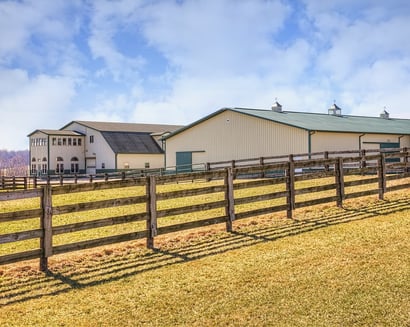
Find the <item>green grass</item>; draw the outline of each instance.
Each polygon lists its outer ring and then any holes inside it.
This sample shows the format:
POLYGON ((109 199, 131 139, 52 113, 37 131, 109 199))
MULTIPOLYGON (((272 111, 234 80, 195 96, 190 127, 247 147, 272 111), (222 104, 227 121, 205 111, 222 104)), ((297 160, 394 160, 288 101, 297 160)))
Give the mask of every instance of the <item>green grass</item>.
POLYGON ((385 202, 372 197, 346 201, 343 209, 331 204, 296 210, 293 220, 285 219, 284 214, 268 215, 235 222, 233 233, 227 233, 219 226, 161 236, 156 239, 157 250, 146 250, 142 242, 131 242, 108 247, 52 257, 50 261, 51 272, 47 276, 37 271, 37 262, 0 267, 0 326, 410 326, 410 243, 408 239, 410 232, 410 195, 405 191, 387 194, 385 202))

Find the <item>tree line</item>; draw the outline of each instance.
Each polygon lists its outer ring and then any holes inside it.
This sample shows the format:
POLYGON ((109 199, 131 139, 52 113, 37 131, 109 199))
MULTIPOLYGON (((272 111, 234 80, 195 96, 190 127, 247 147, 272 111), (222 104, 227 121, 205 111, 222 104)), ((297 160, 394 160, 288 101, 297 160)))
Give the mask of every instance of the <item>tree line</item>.
POLYGON ((27 175, 28 171, 29 161, 29 151, 27 150, 14 151, 4 150, 0 150, 0 176, 23 176, 27 175))

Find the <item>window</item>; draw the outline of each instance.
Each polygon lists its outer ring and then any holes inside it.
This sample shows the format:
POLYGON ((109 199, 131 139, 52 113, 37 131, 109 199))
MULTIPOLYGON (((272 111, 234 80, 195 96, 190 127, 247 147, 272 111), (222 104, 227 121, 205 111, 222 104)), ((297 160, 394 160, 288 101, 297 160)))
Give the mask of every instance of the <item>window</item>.
POLYGON ((43 162, 42 167, 42 172, 43 174, 47 174, 47 164, 46 163, 44 164, 43 162))
POLYGON ((52 145, 54 145, 55 147, 56 143, 56 139, 54 136, 52 139, 52 145))
POLYGON ((58 138, 57 143, 60 147, 62 145, 62 141, 61 138, 58 138))
POLYGON ((71 173, 78 173, 79 171, 79 165, 78 161, 79 161, 77 157, 72 157, 71 160, 71 173))
POLYGON ((124 169, 129 169, 129 163, 124 163, 124 169))
POLYGON ((63 143, 63 146, 66 146, 66 138, 64 138, 62 139, 63 143))
POLYGON ((105 169, 105 163, 102 163, 101 166, 102 169, 105 169))
POLYGON ((78 146, 81 146, 82 142, 81 138, 78 138, 78 146))
POLYGON ((94 143, 94 135, 90 135, 89 140, 90 143, 94 143))
POLYGON ((57 160, 56 171, 57 174, 61 174, 64 173, 64 169, 63 158, 61 157, 57 157, 56 160, 57 160))
POLYGON ((31 173, 34 174, 36 173, 36 164, 32 164, 31 167, 31 173))
POLYGON ((45 157, 43 157, 42 161, 45 162, 47 161, 47 158, 45 157))
POLYGON ((147 162, 145 164, 145 169, 146 169, 150 168, 150 164, 151 163, 147 162))
POLYGON ((62 163, 57 163, 56 169, 56 173, 59 174, 63 174, 64 172, 64 164, 62 163))
POLYGON ((68 143, 68 146, 71 146, 72 144, 72 139, 70 138, 67 139, 68 143))
POLYGON ((32 162, 36 162, 36 160, 34 156, 32 159, 32 162))
POLYGON ((73 146, 76 146, 77 144, 77 139, 75 138, 73 138, 73 146))

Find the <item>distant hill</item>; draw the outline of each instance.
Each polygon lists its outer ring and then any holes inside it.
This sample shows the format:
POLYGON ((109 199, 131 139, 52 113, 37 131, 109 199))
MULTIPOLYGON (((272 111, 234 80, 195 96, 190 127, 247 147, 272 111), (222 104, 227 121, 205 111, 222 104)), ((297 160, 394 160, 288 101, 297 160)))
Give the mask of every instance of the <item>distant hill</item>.
POLYGON ((29 161, 29 150, 16 151, 0 150, 0 175, 9 176, 21 176, 26 175, 28 171, 29 161))

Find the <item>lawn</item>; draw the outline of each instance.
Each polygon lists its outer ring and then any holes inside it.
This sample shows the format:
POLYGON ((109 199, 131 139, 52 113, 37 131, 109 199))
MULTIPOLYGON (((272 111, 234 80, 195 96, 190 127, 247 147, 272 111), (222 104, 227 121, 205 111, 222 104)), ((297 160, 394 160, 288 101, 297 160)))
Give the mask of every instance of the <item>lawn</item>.
POLYGON ((270 215, 234 222, 234 233, 225 233, 223 225, 157 237, 155 250, 146 250, 143 242, 132 242, 52 257, 50 261, 51 272, 47 275, 37 272, 37 261, 0 267, 0 326, 410 326, 410 243, 408 237, 410 233, 410 195, 407 191, 387 193, 384 201, 379 201, 375 196, 346 201, 343 209, 331 204, 296 210, 293 220, 284 218, 285 213, 270 215))

